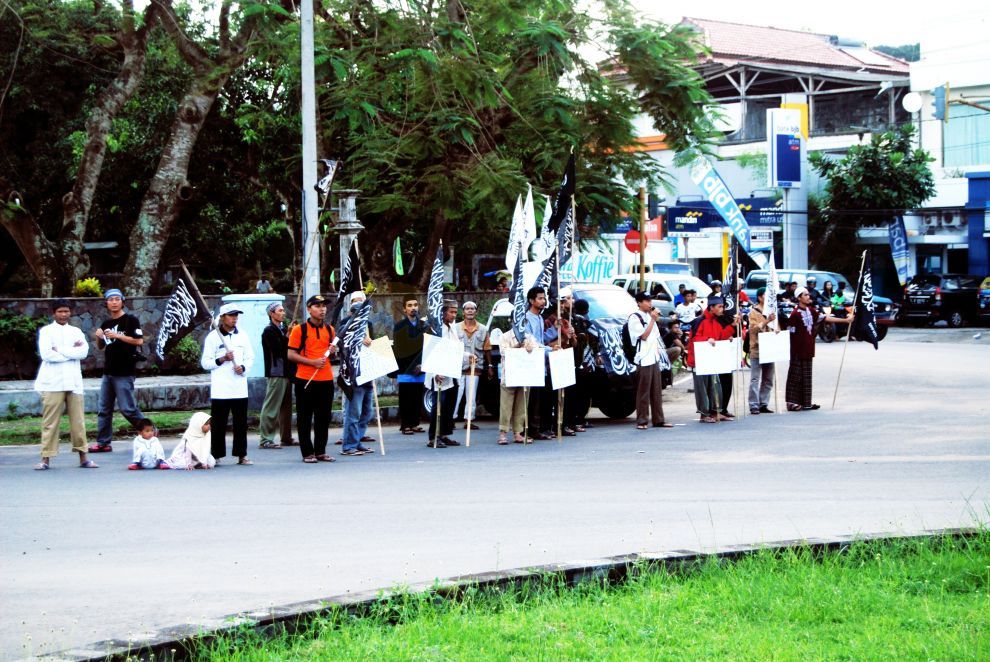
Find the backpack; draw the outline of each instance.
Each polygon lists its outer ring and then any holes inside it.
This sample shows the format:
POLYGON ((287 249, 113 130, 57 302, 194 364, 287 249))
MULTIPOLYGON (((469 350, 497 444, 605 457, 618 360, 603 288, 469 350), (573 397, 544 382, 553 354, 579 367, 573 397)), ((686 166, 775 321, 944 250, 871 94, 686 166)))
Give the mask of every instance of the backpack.
MULTIPOLYGON (((633 363, 638 346, 641 341, 637 338, 636 342, 634 343, 631 336, 628 318, 623 325, 621 331, 621 336, 623 353, 626 359, 629 363, 633 363)), ((645 326, 646 323, 639 313, 634 313, 645 326)))

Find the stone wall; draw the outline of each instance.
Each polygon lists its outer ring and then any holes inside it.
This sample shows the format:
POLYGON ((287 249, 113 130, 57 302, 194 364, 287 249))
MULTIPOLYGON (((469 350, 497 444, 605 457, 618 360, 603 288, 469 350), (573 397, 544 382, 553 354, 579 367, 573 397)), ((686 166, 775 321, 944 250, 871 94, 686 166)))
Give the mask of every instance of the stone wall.
MULTIPOLYGON (((73 313, 70 324, 79 327, 90 340, 90 353, 83 363, 84 374, 98 376, 103 367, 103 352, 97 349, 92 333, 108 315, 102 298, 71 298, 73 313)), ((394 321, 401 316, 404 294, 379 294, 373 296, 373 311, 370 319, 372 336, 391 335, 394 321)), ((168 297, 137 297, 126 300, 126 310, 139 318, 146 339, 153 339, 157 336, 158 328, 168 297)), ((0 299, 0 308, 19 314, 50 319, 52 299, 0 299)), ((460 304, 470 299, 479 304, 479 319, 486 321, 491 306, 501 295, 494 292, 458 292, 445 294, 445 298, 456 300, 460 304)), ((15 358, 7 351, 0 354, 0 378, 15 378, 15 358)), ((36 371, 38 359, 34 357, 18 357, 24 377, 33 376, 36 371)), ((291 318, 294 313, 297 303, 297 295, 286 295, 285 306, 291 318)), ((197 341, 201 342, 210 329, 205 323, 192 332, 197 341)), ((208 305, 215 308, 222 298, 218 295, 204 296, 208 305)), ((148 370, 153 365, 150 359, 142 365, 141 374, 158 374, 157 370, 148 370)), ((421 314, 426 315, 424 294, 418 294, 421 314)), ((153 340, 145 345, 145 354, 149 355, 153 340)), ((331 295, 331 308, 335 297, 331 295)))

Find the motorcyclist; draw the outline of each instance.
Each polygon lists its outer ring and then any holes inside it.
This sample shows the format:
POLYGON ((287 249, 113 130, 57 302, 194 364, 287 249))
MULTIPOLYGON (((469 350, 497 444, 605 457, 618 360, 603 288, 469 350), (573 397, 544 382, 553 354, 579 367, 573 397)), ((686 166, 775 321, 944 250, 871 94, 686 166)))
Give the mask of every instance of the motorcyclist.
MULTIPOLYGON (((817 278, 814 276, 808 276, 806 280, 808 293, 811 297, 813 304, 817 307, 821 307, 824 301, 821 292, 817 288, 817 278)), ((824 305, 828 305, 826 302, 824 305)))

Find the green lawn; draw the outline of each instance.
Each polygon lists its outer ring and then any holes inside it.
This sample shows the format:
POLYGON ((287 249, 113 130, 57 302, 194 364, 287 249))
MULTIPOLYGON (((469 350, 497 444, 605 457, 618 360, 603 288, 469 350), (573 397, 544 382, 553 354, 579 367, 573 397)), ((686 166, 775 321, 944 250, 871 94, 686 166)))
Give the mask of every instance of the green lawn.
POLYGON ((530 586, 507 593, 472 592, 461 601, 443 601, 417 595, 383 602, 369 615, 359 617, 340 612, 318 621, 304 634, 263 639, 250 630, 193 651, 195 660, 513 660, 517 659, 646 660, 893 660, 990 660, 990 532, 975 537, 855 544, 845 551, 818 557, 807 549, 751 555, 737 562, 707 562, 682 572, 652 571, 615 587, 588 582, 575 589, 549 585, 530 586))
MULTIPOLYGON (((24 417, 0 422, 0 446, 12 445, 35 444, 40 443, 41 417, 24 417)), ((192 413, 191 411, 158 411, 143 413, 158 426, 160 436, 174 436, 184 432, 192 413)), ((114 438, 132 438, 136 433, 127 421, 119 413, 115 413, 113 420, 114 438)), ((85 414, 87 435, 89 439, 96 440, 96 414, 85 414)), ((397 406, 397 396, 381 396, 379 402, 381 407, 397 406)), ((63 416, 59 426, 64 441, 68 441, 69 425, 67 417, 63 416)), ((249 426, 257 427, 258 411, 249 411, 249 426)), ((339 407, 339 403, 335 403, 335 412, 339 407)), ((203 411, 209 411, 208 407, 203 411)))

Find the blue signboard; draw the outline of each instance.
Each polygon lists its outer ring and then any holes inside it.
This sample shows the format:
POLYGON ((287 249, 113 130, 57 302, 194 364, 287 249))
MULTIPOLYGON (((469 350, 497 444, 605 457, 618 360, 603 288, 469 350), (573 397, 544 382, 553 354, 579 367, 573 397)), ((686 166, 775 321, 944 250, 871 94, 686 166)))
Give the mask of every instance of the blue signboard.
MULTIPOLYGON (((668 237, 684 237, 701 236, 706 230, 725 227, 725 221, 708 201, 694 201, 667 208, 667 221, 668 237)), ((735 201, 751 229, 779 230, 783 222, 783 214, 780 200, 767 197, 739 199, 735 201)))

